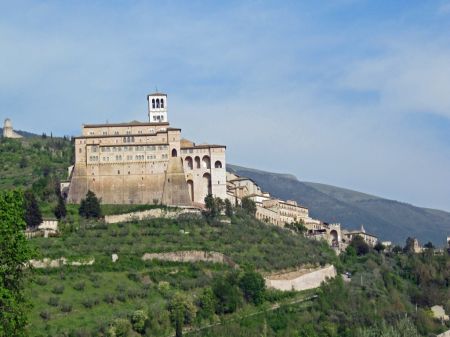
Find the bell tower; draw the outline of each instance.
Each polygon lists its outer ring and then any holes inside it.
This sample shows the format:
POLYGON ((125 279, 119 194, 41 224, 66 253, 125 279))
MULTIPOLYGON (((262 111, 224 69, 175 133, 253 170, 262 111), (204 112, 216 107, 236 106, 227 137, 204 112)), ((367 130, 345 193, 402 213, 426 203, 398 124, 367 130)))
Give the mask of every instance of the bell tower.
POLYGON ((155 123, 168 122, 167 111, 167 95, 163 93, 156 92, 151 94, 147 95, 149 119, 150 123, 155 123))

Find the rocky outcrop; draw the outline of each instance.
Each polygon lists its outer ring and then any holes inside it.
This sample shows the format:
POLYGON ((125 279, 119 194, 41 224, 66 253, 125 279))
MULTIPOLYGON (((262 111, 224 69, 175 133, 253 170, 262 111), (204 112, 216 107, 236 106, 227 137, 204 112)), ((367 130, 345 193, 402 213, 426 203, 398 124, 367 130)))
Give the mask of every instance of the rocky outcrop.
POLYGON ((322 282, 326 281, 329 278, 334 278, 336 275, 336 269, 332 264, 323 268, 312 270, 301 270, 294 272, 274 275, 266 277, 265 279, 267 287, 276 289, 284 291, 289 291, 294 290, 299 291, 316 288, 320 286, 322 282))
POLYGON ((237 268, 239 266, 228 257, 221 253, 216 252, 196 251, 177 251, 179 252, 156 253, 147 253, 143 255, 142 260, 156 260, 176 262, 208 262, 225 264, 233 268, 237 268))

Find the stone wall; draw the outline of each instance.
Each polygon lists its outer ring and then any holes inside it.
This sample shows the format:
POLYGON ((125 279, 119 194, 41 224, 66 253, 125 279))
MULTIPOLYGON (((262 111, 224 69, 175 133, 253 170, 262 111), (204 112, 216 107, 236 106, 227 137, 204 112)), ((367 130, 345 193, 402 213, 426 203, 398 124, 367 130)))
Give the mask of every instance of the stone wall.
POLYGON ((62 257, 58 259, 53 259, 45 258, 41 260, 30 260, 28 264, 34 268, 57 268, 61 267, 65 265, 78 266, 89 265, 93 265, 95 261, 95 259, 93 258, 89 260, 85 261, 71 261, 69 262, 66 258, 62 257))
POLYGON ((228 257, 221 253, 216 252, 196 251, 177 251, 179 252, 157 253, 147 253, 143 255, 142 260, 156 260, 176 262, 208 262, 225 264, 231 267, 236 268, 239 266, 228 257))
POLYGON ((126 214, 110 215, 105 216, 105 222, 108 224, 126 222, 141 220, 152 218, 175 218, 182 214, 201 214, 200 209, 192 207, 188 207, 180 209, 172 210, 168 210, 160 208, 157 208, 143 211, 127 213, 126 214))
POLYGON ((284 291, 289 291, 294 290, 299 291, 316 288, 320 286, 327 278, 334 278, 336 275, 336 271, 335 266, 331 265, 323 268, 310 271, 300 271, 293 273, 280 274, 272 276, 266 277, 265 279, 267 287, 276 289, 284 291))

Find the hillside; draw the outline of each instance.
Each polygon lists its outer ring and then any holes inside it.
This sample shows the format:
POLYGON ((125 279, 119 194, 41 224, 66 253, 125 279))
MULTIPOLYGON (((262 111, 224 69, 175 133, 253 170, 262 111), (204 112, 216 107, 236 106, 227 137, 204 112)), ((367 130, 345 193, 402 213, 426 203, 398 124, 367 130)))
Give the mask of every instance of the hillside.
POLYGON ((408 204, 382 198, 338 187, 323 184, 299 181, 292 175, 272 173, 228 164, 227 169, 241 175, 252 179, 273 196, 286 200, 290 199, 309 207, 311 217, 320 219, 326 222, 339 222, 348 228, 359 228, 363 223, 367 231, 374 233, 384 240, 389 240, 403 244, 408 236, 415 236, 423 243, 430 241, 437 245, 443 245, 446 236, 450 234, 450 213, 442 211, 418 207, 408 204))
MULTIPOLYGON (((38 137, 38 135, 36 134, 25 131, 19 130, 13 130, 17 133, 22 136, 27 138, 34 137, 38 137)), ((0 128, 0 135, 3 134, 3 128, 0 128)))

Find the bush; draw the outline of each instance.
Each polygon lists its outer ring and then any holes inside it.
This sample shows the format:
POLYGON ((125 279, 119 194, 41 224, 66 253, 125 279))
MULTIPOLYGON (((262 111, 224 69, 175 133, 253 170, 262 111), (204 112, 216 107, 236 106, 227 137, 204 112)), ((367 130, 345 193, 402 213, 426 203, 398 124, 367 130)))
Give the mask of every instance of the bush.
POLYGON ((145 328, 145 323, 148 318, 147 314, 142 310, 136 310, 138 311, 134 311, 131 316, 131 321, 133 329, 138 332, 143 333, 145 328))
POLYGON ((128 337, 131 329, 131 323, 126 319, 116 318, 111 324, 107 332, 107 336, 112 337, 128 337))
POLYGON ((104 302, 109 304, 113 304, 115 301, 115 296, 112 294, 105 294, 104 298, 104 302))
POLYGON ((46 277, 38 277, 40 278, 36 278, 35 283, 41 286, 44 286, 48 284, 48 278, 46 277))
POLYGON ((43 310, 45 311, 41 311, 40 314, 39 314, 42 319, 48 321, 46 320, 50 320, 51 316, 50 312, 47 310, 43 310))
POLYGON ((50 297, 48 301, 48 303, 50 306, 57 307, 59 304, 59 298, 57 297, 50 297))
POLYGON ((72 305, 69 303, 65 303, 61 304, 61 311, 65 313, 68 313, 72 311, 72 305))
POLYGON ((58 285, 56 286, 52 289, 52 293, 57 294, 62 294, 64 291, 64 286, 62 285, 58 285))
POLYGON ((265 285, 265 281, 263 277, 258 273, 254 271, 246 271, 240 280, 239 285, 243 292, 245 298, 248 302, 252 302, 253 304, 258 305, 262 303, 264 299, 265 285))
POLYGON ((73 288, 78 291, 83 291, 85 288, 85 283, 83 282, 79 282, 75 284, 74 283, 73 288))

